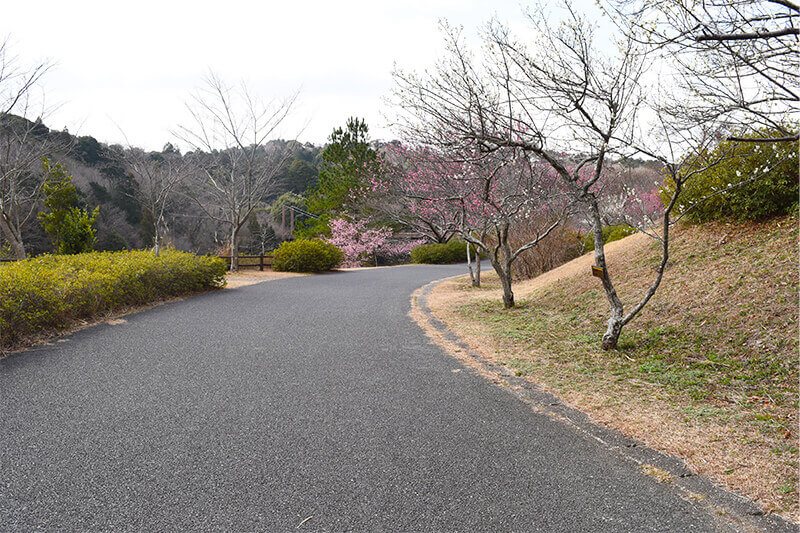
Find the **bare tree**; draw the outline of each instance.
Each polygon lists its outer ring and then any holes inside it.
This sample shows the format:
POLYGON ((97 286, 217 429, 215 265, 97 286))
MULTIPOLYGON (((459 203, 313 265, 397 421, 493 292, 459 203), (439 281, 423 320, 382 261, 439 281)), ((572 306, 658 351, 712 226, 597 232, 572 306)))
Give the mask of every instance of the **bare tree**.
POLYGON ((166 222, 165 213, 169 206, 175 191, 195 170, 191 160, 174 151, 148 153, 141 149, 129 146, 123 155, 124 160, 132 175, 137 185, 137 195, 142 206, 153 218, 153 248, 155 255, 159 256, 163 238, 168 228, 166 222))
POLYGON ((274 222, 268 209, 264 208, 254 212, 253 216, 256 217, 256 222, 258 223, 257 230, 253 236, 260 255, 266 255, 267 251, 273 249, 279 242, 274 226, 274 222))
MULTIPOLYGON (((480 253, 485 253, 501 282, 504 308, 514 307, 515 303, 512 287, 514 262, 526 251, 533 249, 561 224, 567 215, 568 204, 565 195, 561 194, 548 167, 533 163, 521 149, 505 148, 480 157, 467 159, 468 171, 463 178, 465 188, 456 201, 460 211, 457 229, 462 238, 480 253), (525 222, 531 231, 529 240, 514 247, 510 239, 512 228, 525 222)), ((476 284, 470 268, 473 285, 480 285, 479 278, 476 284)))
POLYGON ((245 226, 252 212, 277 191, 279 172, 291 154, 287 145, 270 144, 268 141, 293 108, 297 93, 284 100, 264 104, 250 93, 244 85, 238 90, 234 90, 212 73, 206 81, 206 87, 198 92, 187 105, 193 119, 191 126, 179 126, 179 136, 197 150, 193 155, 203 177, 197 181, 198 190, 192 193, 194 199, 209 217, 230 227, 229 242, 231 253, 231 271, 238 271, 238 239, 240 230, 245 226))
POLYGON ((629 36, 658 52, 676 71, 680 94, 673 104, 665 107, 674 119, 680 118, 685 126, 707 125, 715 121, 728 131, 728 140, 743 142, 793 142, 800 138, 796 128, 787 122, 796 116, 800 99, 800 85, 797 74, 800 69, 799 29, 800 5, 790 0, 665 0, 658 2, 642 0, 609 0, 605 8, 629 36), (776 131, 777 135, 766 136, 758 130, 776 131))
POLYGON ((582 210, 593 230, 595 263, 610 307, 610 314, 602 344, 604 349, 615 348, 623 327, 641 311, 660 285, 668 258, 670 211, 676 200, 670 202, 662 230, 662 260, 653 283, 628 311, 617 293, 605 255, 602 228, 609 220, 604 196, 610 182, 608 165, 610 157, 636 151, 631 142, 637 130, 638 114, 645 103, 640 81, 645 65, 645 56, 633 39, 622 40, 617 56, 608 57, 598 51, 594 42, 592 26, 566 3, 568 18, 554 29, 540 10, 528 14, 539 37, 532 50, 515 40, 504 26, 492 23, 485 34, 488 50, 482 66, 464 49, 459 31, 447 28, 448 54, 432 75, 420 77, 400 72, 396 74, 398 102, 408 113, 401 122, 405 133, 455 148, 476 145, 486 153, 515 148, 549 165, 560 179, 562 189, 582 210))
POLYGON ((0 43, 0 232, 12 249, 16 259, 25 259, 26 251, 21 229, 35 214, 44 179, 40 169, 42 158, 53 151, 57 145, 38 117, 34 122, 28 119, 34 105, 32 93, 51 66, 47 63, 41 63, 29 68, 20 67, 16 58, 10 55, 8 40, 0 43))

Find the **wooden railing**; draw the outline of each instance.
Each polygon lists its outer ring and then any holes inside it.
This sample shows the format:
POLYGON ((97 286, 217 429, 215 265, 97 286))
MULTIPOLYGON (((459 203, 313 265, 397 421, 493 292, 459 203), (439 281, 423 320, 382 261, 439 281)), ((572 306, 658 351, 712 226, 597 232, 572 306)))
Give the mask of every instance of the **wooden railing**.
MULTIPOLYGON (((238 258, 240 268, 253 267, 258 267, 262 272, 265 266, 270 267, 272 266, 273 258, 273 254, 267 254, 265 255, 239 255, 238 258)), ((231 259, 231 255, 219 255, 219 257, 227 262, 228 266, 230 266, 231 259)))

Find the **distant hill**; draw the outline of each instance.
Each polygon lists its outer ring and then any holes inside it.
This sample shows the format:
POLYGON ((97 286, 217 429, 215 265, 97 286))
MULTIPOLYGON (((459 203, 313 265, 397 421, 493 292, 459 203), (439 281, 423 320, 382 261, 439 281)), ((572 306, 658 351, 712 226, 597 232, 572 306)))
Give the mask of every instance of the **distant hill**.
MULTIPOLYGON (((143 209, 137 198, 137 183, 124 161, 125 147, 118 145, 109 145, 87 135, 75 136, 66 131, 51 130, 40 121, 33 122, 15 115, 0 117, 0 128, 15 132, 28 132, 37 138, 50 140, 61 148, 47 156, 52 161, 60 163, 73 177, 73 182, 79 191, 80 203, 89 208, 100 207, 100 213, 97 223, 97 242, 95 247, 99 250, 115 250, 127 248, 141 248, 151 245, 153 217, 143 209)), ((209 252, 221 246, 227 237, 227 230, 207 219, 197 205, 179 191, 174 197, 167 223, 169 229, 168 242, 179 249, 197 252, 209 252)), ((317 182, 321 147, 295 141, 273 140, 267 146, 288 147, 292 152, 292 156, 278 175, 279 186, 274 195, 274 199, 287 191, 302 194, 317 182)), ((49 239, 34 218, 23 227, 23 237, 28 253, 35 255, 51 251, 49 239)), ((152 154, 176 153, 177 149, 168 143, 161 151, 152 154)), ((244 242, 251 237, 245 229, 243 237, 244 242)), ((31 172, 40 172, 40 168, 31 168, 31 172)))

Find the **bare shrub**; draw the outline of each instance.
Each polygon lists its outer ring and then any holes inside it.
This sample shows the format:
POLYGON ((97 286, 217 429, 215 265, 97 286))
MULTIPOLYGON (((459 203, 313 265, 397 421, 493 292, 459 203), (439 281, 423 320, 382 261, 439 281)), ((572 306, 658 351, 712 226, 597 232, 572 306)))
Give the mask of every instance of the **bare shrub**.
MULTIPOLYGON (((512 267, 512 275, 515 280, 530 279, 559 266, 581 255, 582 247, 580 234, 567 226, 562 226, 554 229, 546 239, 542 240, 539 244, 520 255, 512 267)), ((509 244, 515 249, 535 238, 537 229, 541 227, 541 222, 528 219, 514 226, 509 232, 509 244)))

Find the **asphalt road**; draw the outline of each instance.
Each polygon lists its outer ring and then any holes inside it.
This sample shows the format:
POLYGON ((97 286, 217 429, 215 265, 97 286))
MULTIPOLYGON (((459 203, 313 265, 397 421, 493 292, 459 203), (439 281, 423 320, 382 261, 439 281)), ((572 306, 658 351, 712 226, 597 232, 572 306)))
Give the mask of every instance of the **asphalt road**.
POLYGON ((512 395, 465 370, 433 344, 407 316, 410 292, 429 281, 462 272, 464 267, 409 266, 286 279, 198 296, 127 316, 126 324, 94 326, 70 336, 67 341, 21 353, 0 361, 0 529, 18 531, 144 530, 149 531, 636 531, 715 531, 720 526, 711 516, 568 427, 536 413, 512 395))

